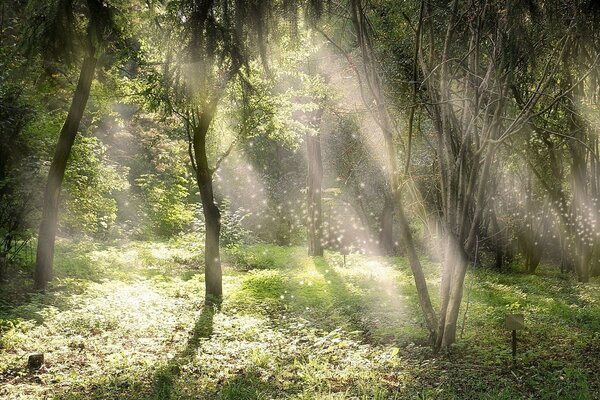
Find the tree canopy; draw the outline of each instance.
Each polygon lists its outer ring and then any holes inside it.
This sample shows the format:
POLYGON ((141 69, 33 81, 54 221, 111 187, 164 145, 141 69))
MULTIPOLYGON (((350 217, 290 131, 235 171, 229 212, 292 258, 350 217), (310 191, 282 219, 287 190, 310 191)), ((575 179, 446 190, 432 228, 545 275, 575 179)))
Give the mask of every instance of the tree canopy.
MULTIPOLYGON (((203 332, 217 316, 245 313, 280 319, 325 318, 340 319, 340 333, 362 332, 356 343, 390 346, 393 359, 401 342, 418 342, 437 360, 480 340, 469 335, 489 312, 498 331, 500 314, 521 315, 539 325, 535 310, 577 319, 573 349, 596 352, 600 270, 600 7, 593 0, 422 0, 405 1, 383 0, 146 0, 16 0, 2 6, 0 13, 0 281, 0 335, 18 335, 22 307, 76 290, 94 300, 79 279, 134 284, 130 274, 153 274, 179 279, 181 298, 193 298, 185 307, 202 310, 187 348, 165 366, 171 376, 211 333, 203 332), (509 301, 485 302, 505 292, 509 301)), ((590 377, 597 364, 578 366, 577 389, 572 398, 595 398, 599 379, 590 377)), ((351 390, 349 396, 392 398, 413 393, 390 389, 386 379, 381 395, 351 390)), ((7 381, 13 367, 0 355, 0 382, 7 381)), ((553 398, 522 388, 505 396, 553 398)), ((285 398, 291 377, 273 391, 285 398)), ((178 398, 176 393, 144 393, 153 398, 178 398)), ((335 326, 318 326, 333 335, 335 326)), ((460 384, 451 383, 451 391, 461 392, 460 384)), ((555 339, 565 342, 566 328, 555 339)), ((0 336, 0 351, 8 347, 0 336)), ((466 397, 481 395, 474 388, 466 397)))

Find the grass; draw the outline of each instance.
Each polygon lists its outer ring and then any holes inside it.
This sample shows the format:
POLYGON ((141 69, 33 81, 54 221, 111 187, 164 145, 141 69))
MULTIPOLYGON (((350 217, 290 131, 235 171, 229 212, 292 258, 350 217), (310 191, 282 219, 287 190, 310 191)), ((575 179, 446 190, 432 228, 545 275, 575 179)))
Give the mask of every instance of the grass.
MULTIPOLYGON (((241 246, 225 251, 224 302, 219 310, 204 307, 201 247, 191 238, 164 243, 132 242, 117 246, 59 241, 57 254, 55 283, 46 295, 22 294, 29 282, 18 280, 0 288, 0 397, 10 399, 370 399, 505 399, 524 398, 547 399, 600 399, 600 288, 598 283, 582 285, 544 268, 537 276, 518 273, 500 274, 483 269, 468 273, 466 287, 469 309, 461 339, 450 353, 434 356, 429 348, 408 265, 403 258, 391 259, 350 255, 345 262, 335 252, 311 260, 302 248, 265 245, 241 246), (524 313, 527 328, 519 333, 519 355, 516 367, 511 364, 509 334, 502 329, 502 320, 507 311, 524 313), (26 370, 26 356, 33 352, 43 352, 47 362, 39 371, 26 370)), ((423 259, 431 292, 436 293, 439 281, 436 265, 423 259)))

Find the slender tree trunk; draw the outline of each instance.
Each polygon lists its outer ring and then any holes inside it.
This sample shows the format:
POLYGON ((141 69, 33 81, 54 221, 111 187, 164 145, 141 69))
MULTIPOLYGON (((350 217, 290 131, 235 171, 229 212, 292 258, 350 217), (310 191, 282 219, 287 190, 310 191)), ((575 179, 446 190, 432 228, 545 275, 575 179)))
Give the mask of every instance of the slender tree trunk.
POLYGON ((80 122, 88 100, 97 61, 92 51, 84 58, 78 82, 66 120, 61 130, 49 172, 45 191, 42 218, 39 230, 34 280, 36 290, 44 290, 52 277, 52 270, 58 219, 58 212, 61 187, 70 153, 76 137, 80 122))
POLYGON ((4 282, 6 280, 7 276, 7 259, 6 255, 2 252, 1 254, 0 252, 0 282, 4 282))
POLYGON ((381 229, 379 237, 380 247, 384 255, 390 256, 394 255, 395 251, 394 240, 393 235, 394 207, 394 203, 393 199, 386 195, 383 208, 381 215, 380 228, 381 229))
POLYGON ((222 298, 222 273, 219 242, 221 225, 220 220, 220 211, 218 207, 215 203, 213 190, 212 171, 209 167, 206 148, 206 138, 213 116, 213 111, 209 111, 201 115, 199 123, 194 129, 193 145, 196 164, 196 176, 197 182, 200 192, 203 209, 203 213, 205 220, 205 247, 204 251, 205 267, 205 302, 212 304, 217 304, 221 302, 222 298))
POLYGON ((442 266, 442 280, 440 288, 440 298, 441 302, 438 320, 436 341, 433 348, 437 351, 443 348, 447 348, 456 341, 457 322, 463 293, 463 288, 464 280, 467 268, 467 259, 463 249, 451 233, 447 240, 444 260, 442 266))
POLYGON ((501 271, 504 264, 504 255, 506 247, 506 241, 504 237, 504 234, 498 222, 495 207, 491 206, 489 213, 488 236, 492 238, 491 241, 493 249, 495 256, 495 270, 501 271))
POLYGON ((420 261, 418 257, 404 208, 400 188, 400 176, 395 145, 393 139, 393 130, 392 121, 386 107, 381 79, 378 73, 376 64, 373 59, 373 53, 368 32, 365 26, 367 22, 364 13, 364 8, 360 0, 352 0, 351 5, 351 17, 357 36, 363 62, 365 78, 376 105, 374 112, 374 117, 381 129, 383 134, 389 170, 388 175, 394 206, 395 214, 397 218, 401 241, 413 274, 421 308, 431 337, 435 341, 437 336, 436 321, 436 314, 430 299, 426 281, 420 261))
POLYGON ((588 283, 590 278, 590 264, 591 252, 587 244, 582 242, 579 239, 577 245, 577 250, 575 256, 576 263, 575 266, 577 277, 579 282, 584 283, 588 283))
POLYGON ((464 257, 460 257, 454 261, 455 265, 450 286, 450 292, 443 333, 441 344, 442 348, 447 348, 456 341, 456 337, 457 323, 460 307, 462 300, 464 281, 467 268, 467 262, 464 257))
POLYGON ((427 328, 430 334, 431 338, 435 341, 437 333, 436 324, 436 314, 430 298, 424 273, 414 245, 408 222, 400 199, 396 199, 396 213, 400 230, 400 237, 410 265, 418 295, 420 306, 425 318, 427 328))
MULTIPOLYGON (((285 246, 289 246, 291 239, 291 230, 292 232, 290 214, 286 200, 286 196, 281 193, 271 194, 270 200, 273 204, 273 206, 277 211, 278 218, 281 222, 276 225, 275 238, 276 245, 285 246)), ((275 165, 276 171, 274 171, 278 182, 283 182, 284 178, 284 163, 282 155, 282 145, 276 142, 273 144, 275 153, 275 165)))
POLYGON ((307 188, 308 214, 308 254, 311 256, 323 256, 322 231, 322 192, 321 194, 322 187, 323 171, 320 138, 318 134, 312 135, 307 133, 306 138, 308 165, 307 188))

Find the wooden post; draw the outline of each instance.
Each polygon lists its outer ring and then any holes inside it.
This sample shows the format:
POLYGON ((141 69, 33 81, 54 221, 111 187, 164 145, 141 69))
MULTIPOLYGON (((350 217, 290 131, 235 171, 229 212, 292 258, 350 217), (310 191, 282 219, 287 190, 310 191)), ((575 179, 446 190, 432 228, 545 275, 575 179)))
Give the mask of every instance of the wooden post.
POLYGON ((505 316, 504 324, 504 328, 511 331, 512 355, 513 365, 516 365, 517 347, 517 330, 524 329, 524 318, 523 314, 509 314, 505 316))

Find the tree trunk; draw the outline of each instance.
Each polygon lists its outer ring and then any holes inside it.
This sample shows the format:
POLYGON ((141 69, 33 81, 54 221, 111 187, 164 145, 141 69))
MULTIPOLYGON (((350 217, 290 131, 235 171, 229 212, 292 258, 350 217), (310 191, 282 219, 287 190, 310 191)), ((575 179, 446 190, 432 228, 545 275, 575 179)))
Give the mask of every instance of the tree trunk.
POLYGON ((220 248, 219 244, 221 224, 220 221, 220 211, 214 200, 212 183, 212 179, 205 181, 199 179, 199 185, 201 196, 205 221, 205 297, 210 304, 211 302, 220 303, 222 296, 222 272, 220 256, 220 248))
POLYGON ((446 312, 445 323, 443 333, 437 333, 442 336, 441 347, 443 348, 447 348, 456 341, 457 322, 462 300, 464 282, 467 266, 466 258, 461 257, 453 262, 455 263, 452 277, 450 291, 450 295, 446 312))
POLYGON ((323 173, 320 138, 318 134, 312 135, 307 133, 306 137, 308 168, 307 185, 308 217, 308 229, 307 233, 308 239, 308 254, 311 256, 323 256, 322 231, 322 205, 321 196, 323 173))
POLYGON ((590 278, 590 264, 591 252, 587 244, 578 240, 576 249, 575 260, 575 269, 577 276, 579 282, 584 283, 588 283, 590 278))
MULTIPOLYGON (((272 206, 277 212, 277 217, 280 222, 275 225, 275 230, 274 234, 276 244, 280 246, 289 246, 291 243, 292 224, 291 223, 290 212, 286 200, 287 196, 281 193, 271 193, 270 202, 274 205, 272 206)), ((282 153, 282 145, 278 142, 273 143, 275 155, 275 175, 277 179, 277 182, 284 182, 284 171, 285 171, 282 153)))
POLYGON ((382 130, 389 169, 388 176, 396 215, 400 232, 400 237, 413 274, 421 308, 425 318, 427 328, 434 342, 437 336, 436 325, 436 314, 430 299, 426 281, 420 261, 417 255, 409 225, 406 216, 400 191, 400 173, 398 165, 395 145, 393 139, 393 130, 392 121, 387 109, 384 96, 383 85, 373 58, 373 52, 368 31, 364 25, 368 24, 361 1, 353 0, 351 4, 351 15, 362 56, 365 79, 375 102, 374 113, 374 118, 382 130))
POLYGON ((400 237, 413 275, 421 309, 425 317, 426 325, 432 339, 435 341, 437 333, 436 330, 436 314, 430 298, 424 273, 414 245, 408 222, 404 210, 401 199, 397 198, 395 202, 396 208, 396 213, 400 230, 400 237))
POLYGON ((4 253, 0 253, 0 282, 4 282, 7 278, 7 258, 4 253))
POLYGON ((443 266, 442 280, 440 290, 440 297, 441 303, 437 331, 437 339, 434 347, 437 352, 443 348, 447 348, 455 342, 456 336, 457 323, 463 291, 463 285, 467 267, 467 258, 461 245, 453 234, 449 232, 443 266))
POLYGON ((213 190, 212 171, 208 164, 206 144, 206 136, 212 120, 214 112, 214 108, 212 108, 200 116, 199 123, 193 130, 194 134, 193 140, 194 154, 196 162, 196 179, 200 192, 203 209, 203 213, 205 220, 205 247, 204 251, 205 267, 205 302, 208 304, 219 304, 222 299, 222 273, 219 242, 221 225, 220 220, 220 211, 218 207, 215 203, 213 190))
POLYGON ((488 225, 489 229, 488 236, 491 237, 491 242, 492 246, 495 256, 495 270, 501 271, 503 267, 504 263, 505 256, 506 240, 503 232, 499 225, 495 209, 491 208, 489 212, 489 223, 488 225))
POLYGON ((383 208, 381 215, 380 228, 381 229, 379 237, 380 246, 381 250, 384 255, 391 256, 395 254, 395 250, 393 234, 393 220, 394 204, 393 200, 390 196, 386 195, 383 208))
POLYGON ((42 218, 39 231, 34 279, 36 290, 44 290, 52 277, 52 270, 58 219, 58 212, 61 187, 70 153, 75 140, 81 119, 87 103, 97 61, 92 51, 84 59, 78 82, 66 120, 61 130, 49 172, 45 191, 42 218))
MULTIPOLYGON (((523 228, 517 235, 518 245, 520 253, 525 257, 525 267, 528 273, 534 274, 541 260, 541 248, 536 243, 536 234, 531 228, 523 228)), ((532 222, 531 220, 526 222, 532 222)))

